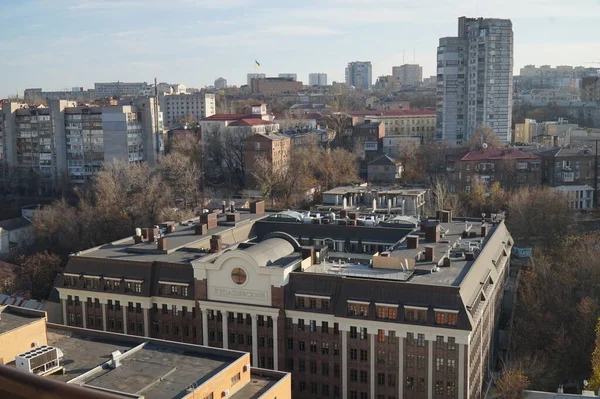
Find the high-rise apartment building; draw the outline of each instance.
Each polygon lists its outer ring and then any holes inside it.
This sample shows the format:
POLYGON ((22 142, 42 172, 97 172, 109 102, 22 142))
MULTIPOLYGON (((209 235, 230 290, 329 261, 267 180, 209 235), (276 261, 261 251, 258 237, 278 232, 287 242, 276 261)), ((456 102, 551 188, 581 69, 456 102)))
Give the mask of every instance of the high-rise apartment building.
POLYGON ((147 82, 118 82, 100 83, 95 83, 95 93, 96 99, 100 99, 104 98, 126 96, 135 96, 139 95, 143 93, 147 90, 148 86, 147 82))
POLYGON ((327 74, 325 73, 310 73, 309 76, 309 86, 327 86, 327 74))
POLYGON ((75 184, 83 183, 85 179, 98 171, 103 163, 118 159, 134 162, 145 161, 152 164, 156 162, 158 152, 163 149, 159 133, 162 129, 162 116, 156 110, 154 98, 140 98, 123 105, 100 107, 77 106, 74 102, 63 100, 51 100, 46 108, 28 108, 16 103, 7 103, 3 105, 0 119, 3 123, 2 130, 2 142, 4 169, 11 176, 4 176, 4 184, 23 190, 34 191, 41 194, 54 193, 68 183, 75 184))
POLYGON ((349 62, 345 72, 345 79, 346 85, 360 89, 370 89, 372 85, 372 66, 370 61, 363 62, 362 61, 349 62))
POLYGON ((182 118, 190 117, 198 121, 206 117, 213 116, 216 112, 215 94, 211 93, 199 92, 192 94, 181 94, 160 96, 160 101, 161 109, 164 113, 165 125, 171 127, 178 125, 182 118))
POLYGON ((507 143, 511 141, 513 46, 512 21, 504 19, 492 19, 460 17, 458 37, 448 37, 440 39, 438 48, 437 97, 438 102, 436 136, 438 140, 459 144, 467 142, 478 125, 490 126, 502 142, 507 143))
POLYGON ((417 85, 422 82, 422 67, 417 64, 405 64, 400 66, 394 66, 392 69, 392 75, 395 79, 397 83, 404 86, 417 85))
POLYGON ((214 81, 214 85, 215 89, 219 90, 227 88, 227 79, 223 78, 224 77, 219 77, 214 81))

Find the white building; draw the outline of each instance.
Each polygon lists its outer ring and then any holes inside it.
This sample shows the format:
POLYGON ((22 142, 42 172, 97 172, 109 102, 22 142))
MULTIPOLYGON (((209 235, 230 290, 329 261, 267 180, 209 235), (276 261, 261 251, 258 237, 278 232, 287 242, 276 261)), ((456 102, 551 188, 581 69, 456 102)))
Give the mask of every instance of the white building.
POLYGON ((0 221, 0 259, 4 259, 11 255, 15 255, 18 254, 20 248, 30 245, 34 242, 33 228, 30 220, 23 217, 16 218, 10 219, 0 221))
POLYGON ((279 72, 278 77, 282 78, 291 79, 294 81, 297 81, 297 74, 295 73, 280 73, 279 72))
POLYGON ((264 79, 266 78, 266 74, 262 73, 248 73, 247 76, 247 84, 250 88, 251 87, 253 78, 254 79, 264 79))
POLYGON ((310 73, 309 76, 309 86, 327 86, 327 74, 325 73, 310 73))
POLYGON ((561 186, 553 187, 552 190, 560 191, 568 194, 571 208, 578 210, 589 210, 593 208, 593 197, 594 189, 587 185, 563 185, 561 186))
POLYGON ((203 118, 214 115, 216 111, 215 94, 211 93, 197 92, 199 93, 189 94, 165 95, 160 97, 160 102, 165 118, 165 123, 167 127, 172 127, 178 124, 179 119, 188 116, 192 116, 197 122, 203 118))
POLYGON ((437 55, 438 67, 437 73, 438 79, 437 93, 438 99, 436 133, 436 139, 454 144, 461 144, 468 141, 477 126, 481 125, 491 127, 503 143, 511 143, 512 94, 513 88, 513 40, 512 21, 505 19, 488 19, 459 17, 459 37, 440 38, 437 55))
POLYGON ((419 85, 422 81, 422 67, 417 64, 405 64, 400 66, 394 66, 392 69, 392 75, 395 79, 398 84, 402 85, 419 85))
POLYGON ((370 61, 363 62, 362 61, 349 62, 345 72, 345 79, 346 85, 350 87, 354 87, 358 89, 370 89, 372 85, 372 66, 370 61))
POLYGON ((95 91, 95 95, 97 99, 125 96, 127 95, 136 96, 145 90, 149 85, 145 82, 118 82, 100 83, 94 83, 95 91))
POLYGON ((214 81, 214 85, 215 89, 219 90, 227 88, 227 80, 221 76, 214 81))

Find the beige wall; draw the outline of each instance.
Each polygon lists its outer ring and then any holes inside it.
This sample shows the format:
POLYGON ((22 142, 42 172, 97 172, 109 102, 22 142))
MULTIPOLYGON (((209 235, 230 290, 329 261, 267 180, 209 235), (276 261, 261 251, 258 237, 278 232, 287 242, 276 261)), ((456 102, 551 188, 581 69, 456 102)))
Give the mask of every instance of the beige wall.
POLYGON ((284 377, 278 382, 270 389, 261 396, 260 395, 260 399, 274 399, 272 398, 281 399, 291 399, 291 375, 289 374, 284 377))
POLYGON ((196 398, 200 399, 206 397, 212 393, 215 399, 222 397, 222 391, 229 390, 230 396, 250 382, 251 367, 247 367, 245 372, 243 367, 250 364, 250 354, 246 354, 239 359, 207 381, 196 390, 189 395, 188 398, 196 398), (240 373, 240 380, 232 385, 231 379, 236 373, 240 373))
POLYGON ((0 334, 0 364, 5 364, 14 360, 15 356, 19 354, 27 351, 34 347, 36 342, 39 345, 47 345, 46 328, 46 318, 41 318, 37 319, 32 319, 32 322, 28 324, 2 334, 0 334))

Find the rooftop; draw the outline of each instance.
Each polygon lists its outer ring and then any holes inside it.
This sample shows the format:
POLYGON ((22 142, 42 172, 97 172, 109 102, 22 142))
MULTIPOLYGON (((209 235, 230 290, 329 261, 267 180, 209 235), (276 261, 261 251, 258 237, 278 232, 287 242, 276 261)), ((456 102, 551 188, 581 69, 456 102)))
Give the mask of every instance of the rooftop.
POLYGON ((157 340, 146 341, 140 337, 131 337, 108 333, 68 329, 57 326, 48 330, 49 345, 60 348, 64 355, 63 362, 66 374, 57 373, 46 377, 65 382, 78 378, 73 383, 130 394, 143 395, 148 399, 182 398, 189 394, 188 387, 198 387, 243 356, 243 352, 224 350, 157 340), (116 351, 120 351, 119 365, 115 368, 110 355, 116 351))
POLYGON ((525 159, 536 160, 540 158, 534 154, 526 152, 517 149, 501 148, 503 149, 489 149, 469 151, 463 155, 458 158, 462 161, 484 161, 491 160, 514 159, 525 159))
POLYGON ((0 335, 1 335, 31 323, 45 317, 45 313, 37 311, 30 311, 11 306, 0 308, 0 335))
POLYGON ((421 188, 395 187, 393 186, 370 186, 362 184, 361 185, 347 186, 342 186, 334 188, 323 193, 325 195, 340 195, 362 193, 366 193, 376 191, 380 194, 386 195, 416 195, 425 193, 427 189, 421 188))
POLYGON ((383 111, 375 110, 351 111, 347 112, 348 115, 355 116, 436 116, 436 110, 422 110, 416 109, 414 110, 381 110, 383 111))
POLYGON ((229 126, 248 126, 267 125, 272 125, 275 123, 270 121, 257 118, 249 118, 245 117, 247 118, 243 118, 236 120, 236 121, 229 124, 229 126))
POLYGON ((8 219, 0 221, 0 229, 9 230, 9 231, 16 230, 26 227, 31 226, 31 222, 25 218, 23 217, 16 217, 18 218, 8 219))

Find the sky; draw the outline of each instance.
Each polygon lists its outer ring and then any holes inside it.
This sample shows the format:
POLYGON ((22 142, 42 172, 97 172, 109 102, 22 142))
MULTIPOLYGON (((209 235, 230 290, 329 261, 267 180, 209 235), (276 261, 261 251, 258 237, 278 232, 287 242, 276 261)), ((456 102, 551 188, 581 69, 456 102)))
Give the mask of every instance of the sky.
POLYGON ((254 60, 260 61, 259 71, 273 77, 280 73, 297 73, 299 80, 306 82, 310 72, 326 72, 330 81, 343 81, 345 67, 349 61, 372 61, 374 82, 377 76, 391 74, 392 66, 415 62, 422 65, 424 77, 435 74, 436 52, 439 38, 457 35, 457 20, 459 16, 509 18, 513 21, 515 75, 523 65, 534 64, 600 66, 600 0, 254 0, 0 0, 0 99, 34 86, 49 90, 63 90, 78 86, 93 88, 93 82, 120 81, 164 81, 198 88, 213 84, 216 78, 222 76, 235 85, 245 84, 247 73, 255 71, 254 60))

